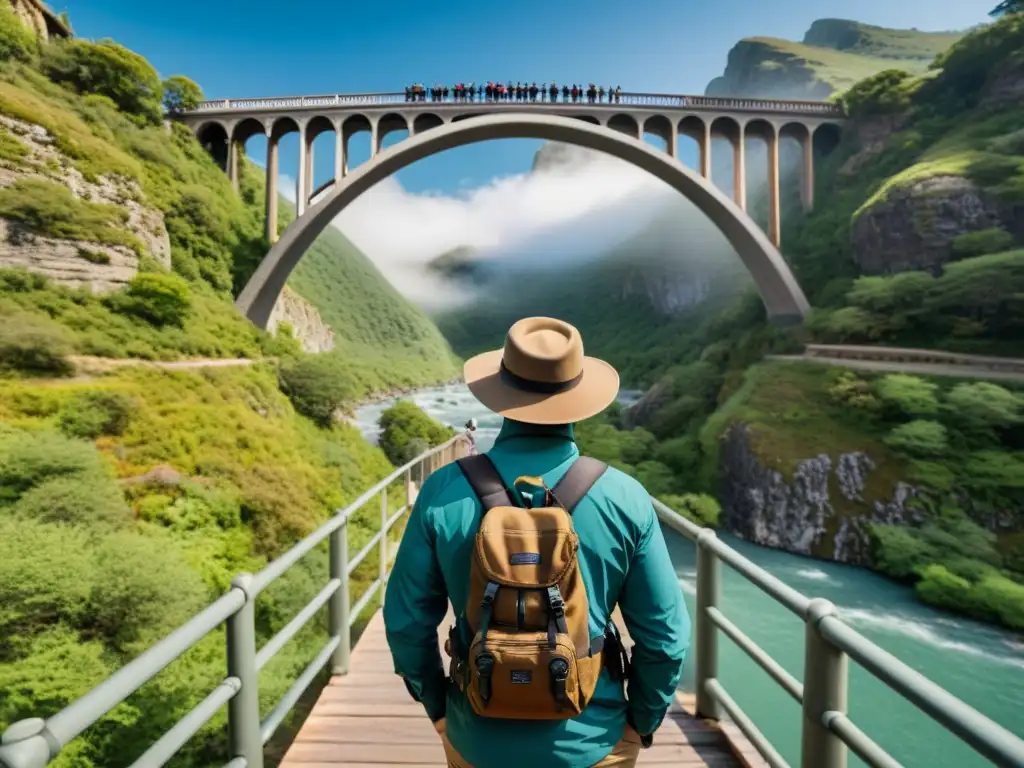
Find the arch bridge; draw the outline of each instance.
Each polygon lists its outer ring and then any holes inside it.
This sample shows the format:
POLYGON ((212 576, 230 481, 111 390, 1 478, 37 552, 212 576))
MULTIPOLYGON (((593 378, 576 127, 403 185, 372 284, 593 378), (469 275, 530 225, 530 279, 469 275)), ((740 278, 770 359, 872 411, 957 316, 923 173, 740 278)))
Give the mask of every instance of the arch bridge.
POLYGON ((331 186, 338 186, 348 174, 349 140, 356 134, 369 132, 371 160, 380 152, 387 135, 405 130, 410 137, 466 118, 515 112, 568 117, 617 131, 642 142, 646 133, 662 139, 667 154, 678 161, 680 138, 694 139, 699 151, 699 175, 710 183, 713 137, 729 140, 733 152, 733 199, 743 212, 747 207, 746 170, 746 138, 764 140, 768 150, 768 236, 777 249, 781 242, 779 175, 779 143, 786 138, 797 140, 802 148, 801 198, 806 211, 814 205, 814 145, 832 145, 845 118, 841 106, 829 102, 761 99, 740 99, 670 94, 625 92, 613 103, 606 102, 445 100, 441 101, 409 101, 404 93, 341 94, 274 98, 209 100, 178 116, 218 158, 236 186, 238 179, 238 147, 257 134, 267 136, 266 235, 269 242, 277 242, 279 139, 292 132, 300 135, 296 198, 297 216, 302 216, 312 199, 331 186), (325 133, 335 134, 334 178, 318 189, 313 186, 313 140, 325 133))
MULTIPOLYGON (((223 596, 80 698, 60 710, 10 724, 0 740, 0 768, 45 768, 76 738, 208 635, 225 629, 226 675, 181 720, 139 755, 123 755, 133 768, 156 768, 164 765, 226 705, 227 709, 226 768, 262 768, 271 762, 264 748, 324 669, 332 675, 284 758, 282 768, 349 766, 445 765, 444 751, 422 707, 413 701, 393 671, 379 612, 399 531, 427 474, 469 452, 470 439, 461 434, 398 468, 257 574, 239 574, 223 596), (262 592, 297 562, 325 544, 330 576, 318 594, 274 635, 259 642, 255 605, 262 592), (326 615, 325 645, 280 700, 264 713, 260 710, 260 670, 310 622, 326 615), (380 504, 380 528, 356 555, 349 557, 349 520, 368 504, 380 504), (377 550, 378 576, 352 605, 349 581, 357 565, 377 550), (352 627, 371 617, 353 650, 352 627)), ((653 747, 641 753, 639 764, 789 768, 790 764, 722 684, 719 673, 719 645, 722 634, 747 654, 801 709, 790 725, 800 735, 799 768, 846 768, 851 751, 873 768, 903 768, 902 764, 859 727, 850 713, 849 664, 856 664, 971 747, 980 759, 1005 768, 1024 768, 1024 741, 909 667, 843 622, 832 602, 802 595, 718 539, 712 529, 699 527, 656 499, 652 500, 661 523, 696 546, 697 564, 694 622, 694 691, 680 695, 656 734, 653 747), (720 599, 723 566, 734 570, 806 626, 802 680, 787 671, 724 613, 720 599)))

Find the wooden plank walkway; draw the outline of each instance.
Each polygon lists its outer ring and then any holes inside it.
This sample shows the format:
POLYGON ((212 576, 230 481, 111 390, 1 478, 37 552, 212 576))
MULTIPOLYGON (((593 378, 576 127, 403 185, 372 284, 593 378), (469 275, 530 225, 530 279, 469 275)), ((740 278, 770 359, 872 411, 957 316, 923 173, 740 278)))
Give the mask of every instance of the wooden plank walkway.
MULTIPOLYGON (((447 766, 444 749, 421 705, 412 700, 400 677, 394 674, 392 658, 386 640, 382 614, 378 610, 352 652, 349 675, 333 677, 323 691, 288 751, 279 768, 378 768, 382 766, 447 766)), ((711 723, 694 718, 693 695, 680 694, 657 733, 653 747, 642 751, 638 765, 663 765, 761 768, 765 764, 734 728, 720 729, 711 723)), ((442 642, 453 619, 450 611, 439 629, 442 642)))

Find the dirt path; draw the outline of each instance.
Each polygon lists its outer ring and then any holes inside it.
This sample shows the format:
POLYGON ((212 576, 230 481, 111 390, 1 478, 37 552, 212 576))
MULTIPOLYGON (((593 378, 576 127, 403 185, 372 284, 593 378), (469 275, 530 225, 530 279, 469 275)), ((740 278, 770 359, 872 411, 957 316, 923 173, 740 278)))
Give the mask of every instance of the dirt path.
POLYGON ((145 366, 168 370, 185 370, 192 369, 242 366, 253 365, 273 360, 273 358, 251 359, 242 358, 230 359, 209 359, 205 358, 173 361, 153 361, 134 358, 109 358, 89 356, 73 356, 68 358, 75 368, 76 372, 75 379, 88 378, 114 370, 118 368, 133 366, 145 366))
POLYGON ((768 355, 765 359, 773 360, 807 362, 861 370, 951 377, 1014 381, 1024 381, 1024 371, 1002 370, 973 365, 962 365, 946 363, 932 363, 905 361, 896 361, 884 359, 862 359, 813 355, 768 355))

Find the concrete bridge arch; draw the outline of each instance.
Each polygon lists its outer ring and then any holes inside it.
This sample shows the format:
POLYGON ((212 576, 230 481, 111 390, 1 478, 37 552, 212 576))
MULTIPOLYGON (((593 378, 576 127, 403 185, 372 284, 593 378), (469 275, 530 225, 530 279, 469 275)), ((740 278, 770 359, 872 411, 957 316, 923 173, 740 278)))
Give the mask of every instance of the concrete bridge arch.
POLYGON ((671 157, 635 137, 632 127, 626 132, 563 116, 521 112, 475 116, 430 128, 382 152, 335 184, 327 196, 296 219, 273 245, 237 299, 236 305, 257 327, 266 328, 274 305, 290 274, 320 233, 350 204, 377 183, 417 161, 449 149, 493 139, 528 138, 562 142, 610 154, 652 174, 685 196, 709 217, 735 249, 754 280, 772 321, 783 324, 800 323, 808 309, 808 302, 777 247, 742 209, 708 181, 671 157))

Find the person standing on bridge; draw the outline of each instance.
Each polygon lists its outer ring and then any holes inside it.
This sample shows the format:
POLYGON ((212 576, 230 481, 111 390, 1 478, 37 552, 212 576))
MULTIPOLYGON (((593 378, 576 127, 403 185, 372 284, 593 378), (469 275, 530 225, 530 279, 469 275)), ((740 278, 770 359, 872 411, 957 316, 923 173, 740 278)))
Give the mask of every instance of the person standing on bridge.
POLYGON ((642 747, 649 746, 675 695, 690 637, 690 622, 650 496, 635 479, 596 460, 579 455, 573 424, 598 414, 616 400, 620 377, 608 363, 585 355, 578 329, 554 318, 531 317, 513 324, 502 348, 466 361, 463 375, 474 397, 505 420, 491 450, 440 468, 424 481, 411 513, 386 589, 383 616, 395 669, 416 701, 421 702, 443 742, 449 767, 462 768, 536 768, 625 767, 634 766, 642 747), (446 676, 437 632, 451 601, 456 618, 444 647, 453 662, 446 676), (634 645, 629 661, 612 615, 617 606, 634 645))

